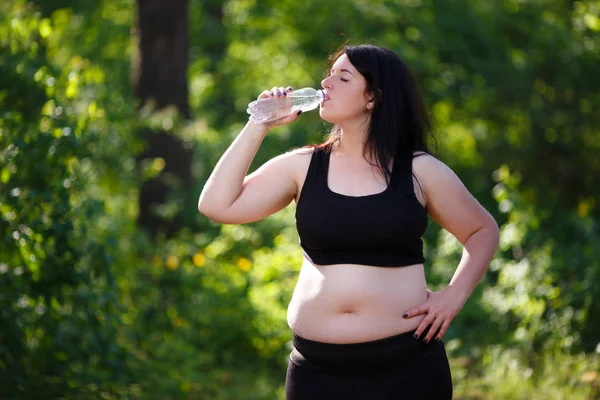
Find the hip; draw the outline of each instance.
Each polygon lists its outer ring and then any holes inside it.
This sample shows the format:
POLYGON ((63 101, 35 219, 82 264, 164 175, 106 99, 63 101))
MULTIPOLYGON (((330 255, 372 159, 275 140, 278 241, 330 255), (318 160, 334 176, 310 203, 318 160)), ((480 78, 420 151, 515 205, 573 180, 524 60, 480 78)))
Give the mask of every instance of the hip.
POLYGON ((450 369, 443 341, 425 344, 413 338, 414 330, 373 341, 347 344, 338 344, 319 342, 306 339, 294 334, 293 349, 290 355, 286 380, 286 394, 288 400, 313 399, 380 399, 425 398, 448 399, 452 398, 452 382, 450 369))

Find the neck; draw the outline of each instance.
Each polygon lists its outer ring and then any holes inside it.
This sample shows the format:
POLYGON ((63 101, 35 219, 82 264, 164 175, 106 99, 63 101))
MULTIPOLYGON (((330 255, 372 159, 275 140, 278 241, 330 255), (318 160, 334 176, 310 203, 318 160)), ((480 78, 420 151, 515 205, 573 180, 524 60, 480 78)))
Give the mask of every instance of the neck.
POLYGON ((335 150, 341 155, 345 155, 358 158, 363 158, 365 145, 368 134, 369 119, 367 119, 362 121, 340 125, 340 140, 335 150))

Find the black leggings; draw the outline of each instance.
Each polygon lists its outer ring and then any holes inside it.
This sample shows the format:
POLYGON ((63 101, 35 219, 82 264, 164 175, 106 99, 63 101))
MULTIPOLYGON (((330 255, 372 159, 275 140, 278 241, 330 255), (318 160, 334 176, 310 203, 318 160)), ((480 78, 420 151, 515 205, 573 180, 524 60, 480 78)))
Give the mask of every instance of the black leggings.
POLYGON ((353 344, 334 344, 312 341, 294 335, 293 340, 294 347, 290 355, 286 379, 286 400, 401 400, 446 400, 452 398, 452 385, 450 369, 443 341, 425 344, 413 338, 414 331, 397 335, 373 341, 353 344))

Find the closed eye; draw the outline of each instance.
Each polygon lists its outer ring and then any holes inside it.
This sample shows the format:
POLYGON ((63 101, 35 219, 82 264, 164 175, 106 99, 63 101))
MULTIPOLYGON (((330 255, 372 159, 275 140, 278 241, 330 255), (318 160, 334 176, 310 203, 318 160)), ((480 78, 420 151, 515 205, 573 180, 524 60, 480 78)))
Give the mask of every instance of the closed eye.
MULTIPOLYGON (((349 73, 349 74, 353 75, 352 72, 349 71, 345 69, 343 69, 339 71, 341 72, 339 73, 349 73)), ((329 76, 333 76, 335 74, 335 70, 331 68, 329 76)), ((344 82, 349 82, 349 80, 347 79, 345 79, 340 76, 340 80, 344 82)))
MULTIPOLYGON (((340 80, 344 82, 349 82, 349 80, 344 78, 340 76, 340 80)), ((333 73, 331 73, 328 77, 334 76, 333 75, 333 73)))

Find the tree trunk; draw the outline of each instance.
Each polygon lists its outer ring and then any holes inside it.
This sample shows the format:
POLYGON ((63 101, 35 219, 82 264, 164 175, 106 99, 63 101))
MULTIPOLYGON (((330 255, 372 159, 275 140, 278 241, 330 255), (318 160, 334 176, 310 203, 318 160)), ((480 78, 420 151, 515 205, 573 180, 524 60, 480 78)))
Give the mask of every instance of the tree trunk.
MULTIPOLYGON (((188 96, 187 70, 188 64, 188 41, 187 0, 137 0, 137 23, 138 55, 134 62, 134 77, 135 93, 141 107, 150 106, 154 111, 173 105, 186 120, 190 115, 188 96)), ((159 231, 170 235, 177 230, 178 220, 182 210, 180 206, 174 217, 162 217, 156 213, 156 207, 165 204, 169 197, 182 199, 190 188, 192 155, 191 148, 186 148, 182 140, 174 134, 163 131, 155 131, 147 128, 140 133, 145 141, 145 148, 138 161, 148 158, 162 157, 166 164, 159 176, 145 182, 140 190, 138 224, 146 229, 154 238, 159 231)))

